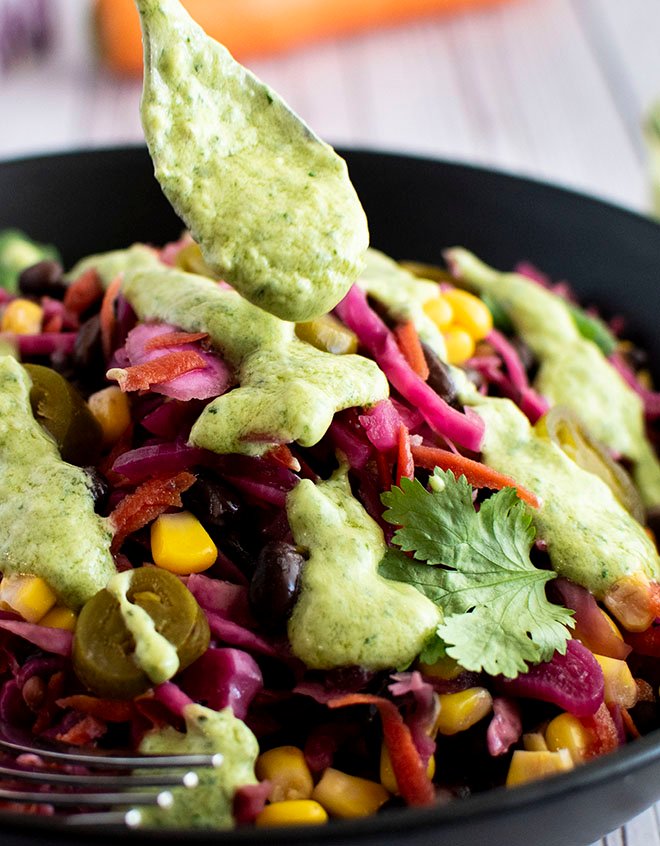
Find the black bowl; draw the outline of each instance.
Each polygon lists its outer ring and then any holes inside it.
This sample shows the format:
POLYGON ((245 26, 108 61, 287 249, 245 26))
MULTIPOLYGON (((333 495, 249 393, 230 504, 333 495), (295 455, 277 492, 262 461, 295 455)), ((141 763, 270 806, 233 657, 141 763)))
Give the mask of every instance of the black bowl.
MULTIPOLYGON (((468 166, 368 152, 345 153, 354 182, 369 217, 373 244, 394 256, 438 263, 443 247, 461 244, 498 268, 509 268, 524 257, 555 277, 569 279, 584 302, 595 302, 607 313, 626 313, 630 335, 643 341, 654 361, 660 361, 660 334, 655 330, 660 309, 660 226, 647 219, 608 204, 549 185, 468 166)), ((225 833, 179 832, 127 833, 121 838, 146 843, 174 844, 184 836, 188 842, 211 844, 331 844, 335 846, 423 846, 430 844, 514 846, 581 846, 603 836, 660 798, 660 731, 615 753, 550 780, 507 791, 501 788, 436 809, 398 810, 369 819, 337 823, 313 829, 245 830, 225 833)), ((135 241, 161 243, 178 235, 182 226, 159 191, 146 151, 141 148, 79 153, 7 163, 0 165, 0 227, 19 227, 37 239, 57 244, 68 264, 87 253, 125 246, 135 241)), ((60 828, 53 820, 0 814, 3 846, 86 846, 117 843, 117 834, 60 828)))

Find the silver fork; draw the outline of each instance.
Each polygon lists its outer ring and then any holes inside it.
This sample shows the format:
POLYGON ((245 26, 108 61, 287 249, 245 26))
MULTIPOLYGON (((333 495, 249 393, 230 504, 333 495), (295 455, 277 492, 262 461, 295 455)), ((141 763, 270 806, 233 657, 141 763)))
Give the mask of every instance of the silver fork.
POLYGON ((7 780, 20 785, 0 787, 0 801, 68 809, 83 809, 98 808, 98 811, 80 810, 58 814, 58 819, 69 825, 139 826, 141 821, 140 807, 155 806, 165 809, 171 806, 174 797, 168 788, 177 787, 192 789, 198 785, 198 775, 190 768, 206 768, 219 767, 224 759, 221 754, 126 756, 98 753, 64 752, 39 744, 11 741, 0 736, 0 750, 15 756, 37 756, 42 762, 87 769, 86 773, 69 773, 37 766, 33 763, 25 765, 16 760, 0 763, 0 782, 7 780), (49 789, 43 791, 22 789, 32 783, 49 789), (161 772, 133 773, 133 770, 161 770, 161 772), (62 787, 73 788, 73 790, 57 790, 62 787))

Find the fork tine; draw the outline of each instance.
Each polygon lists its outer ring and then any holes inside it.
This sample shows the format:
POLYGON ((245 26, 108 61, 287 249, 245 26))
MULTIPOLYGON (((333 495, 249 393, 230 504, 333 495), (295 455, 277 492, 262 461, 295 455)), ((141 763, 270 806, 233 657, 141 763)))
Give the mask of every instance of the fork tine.
POLYGON ((119 789, 128 785, 132 788, 149 787, 180 786, 190 788, 197 786, 199 777, 194 772, 176 773, 131 774, 131 775, 72 774, 62 773, 41 769, 30 770, 11 767, 0 766, 0 776, 5 776, 17 781, 29 781, 44 784, 97 787, 101 789, 115 788, 119 789))
POLYGON ((206 767, 218 767, 222 764, 223 756, 219 753, 212 755, 198 754, 176 755, 132 756, 118 756, 101 754, 61 752, 39 746, 22 744, 0 738, 0 747, 15 754, 35 754, 44 759, 56 761, 62 763, 77 764, 93 768, 122 769, 177 768, 206 767))
POLYGON ((0 800, 18 803, 39 804, 46 804, 61 807, 143 805, 157 805, 163 808, 170 807, 173 800, 172 794, 168 791, 161 791, 157 793, 141 792, 130 792, 70 793, 36 792, 0 789, 0 800))

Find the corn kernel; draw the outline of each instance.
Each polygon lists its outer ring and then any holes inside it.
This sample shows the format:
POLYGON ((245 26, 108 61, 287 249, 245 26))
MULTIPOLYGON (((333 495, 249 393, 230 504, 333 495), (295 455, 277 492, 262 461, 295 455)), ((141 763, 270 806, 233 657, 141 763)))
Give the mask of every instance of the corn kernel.
POLYGON ((268 780, 272 786, 269 798, 272 803, 310 798, 314 787, 312 777, 303 753, 299 748, 292 746, 283 746, 266 751, 258 757, 255 768, 257 778, 261 781, 268 780))
POLYGON ((453 310, 453 323, 467 331, 475 342, 486 337, 493 328, 492 316, 486 305, 479 298, 468 292, 457 288, 454 288, 443 293, 444 298, 451 306, 453 310))
POLYGON ((9 302, 4 311, 0 325, 0 330, 4 332, 8 332, 20 335, 29 335, 38 334, 41 330, 43 315, 43 309, 37 304, 29 300, 19 298, 9 302))
POLYGON ((604 599, 605 604, 608 609, 627 630, 634 632, 645 631, 652 623, 655 615, 651 608, 651 592, 649 579, 642 573, 622 577, 610 588, 604 599))
POLYGON ((538 752, 517 750, 513 753, 506 781, 506 786, 511 787, 547 777, 557 773, 569 771, 574 767, 571 756, 567 749, 561 749, 555 752, 543 751, 538 752))
POLYGON ((614 634, 619 640, 623 641, 623 637, 620 630, 610 615, 605 612, 604 610, 599 608, 600 613, 608 624, 614 634))
POLYGON ((461 364, 471 357, 475 349, 475 342, 471 335, 464 329, 458 326, 454 325, 444 332, 444 337, 447 353, 447 359, 450 364, 461 364))
POLYGON ((93 415, 101 427, 104 445, 108 446, 117 442, 131 422, 129 399, 118 386, 110 386, 91 395, 88 400, 88 405, 93 415))
POLYGON ((151 526, 151 549, 153 561, 157 566, 179 575, 202 572, 213 565, 217 557, 217 548, 199 520, 189 512, 184 511, 176 513, 161 514, 151 526))
POLYGON ((70 631, 74 631, 76 626, 77 616, 74 611, 63 606, 54 606, 44 617, 39 620, 40 625, 49 627, 62 629, 70 631))
POLYGON ((418 667, 421 673, 425 676, 436 678, 447 681, 457 678, 463 672, 463 668, 459 665, 457 661, 449 656, 445 656, 432 664, 418 663, 418 667))
POLYGON ((56 605, 57 597, 50 587, 42 578, 32 575, 8 575, 3 578, 0 584, 0 600, 30 623, 37 623, 56 605))
POLYGON ((549 752, 545 737, 539 732, 531 732, 529 733, 525 733, 522 738, 524 750, 531 752, 549 752))
POLYGON ((435 730, 444 735, 451 735, 465 730, 474 725, 492 710, 492 696, 484 687, 474 687, 457 693, 445 694, 440 694, 439 699, 440 706, 438 715, 436 719, 435 730))
POLYGON ((554 752, 564 749, 568 750, 574 763, 579 763, 585 760, 587 751, 591 741, 591 737, 589 732, 577 717, 569 713, 562 713, 549 722, 545 732, 545 740, 547 744, 547 749, 554 752))
POLYGON ((331 768, 327 768, 319 782, 314 789, 312 798, 318 802, 333 816, 344 819, 363 817, 373 815, 389 798, 388 791, 379 783, 347 774, 331 768))
MULTIPOLYGON (((381 747, 380 768, 380 779, 381 783, 390 794, 399 794, 398 784, 393 769, 389 752, 384 742, 381 747)), ((435 759, 432 755, 429 759, 427 767, 427 776, 432 780, 435 774, 436 766, 435 759)))
POLYGON ((328 819, 328 815, 321 805, 311 800, 290 800, 271 804, 266 806, 256 818, 255 823, 256 827, 271 827, 305 825, 316 825, 325 823, 328 819))
POLYGON ((605 682, 604 693, 604 699, 607 704, 614 704, 624 708, 631 708, 636 704, 638 695, 637 686, 626 661, 595 654, 594 656, 600 665, 603 672, 605 682))
POLYGON ((423 304, 423 309, 426 314, 436 325, 441 331, 447 329, 451 324, 453 320, 453 309, 445 297, 441 295, 436 298, 428 300, 423 304))

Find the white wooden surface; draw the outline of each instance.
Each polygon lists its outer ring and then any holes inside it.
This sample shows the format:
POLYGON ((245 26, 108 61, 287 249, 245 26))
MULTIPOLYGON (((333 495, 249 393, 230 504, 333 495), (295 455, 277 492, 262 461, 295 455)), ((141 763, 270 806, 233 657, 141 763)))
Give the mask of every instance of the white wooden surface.
MULTIPOLYGON (((660 0, 513 0, 501 7, 440 18, 311 46, 283 56, 251 61, 250 66, 289 101, 321 135, 336 144, 397 150, 481 163, 562 183, 640 210, 648 209, 649 197, 641 123, 644 112, 660 93, 660 0)), ((88 0, 50 0, 56 9, 58 37, 55 53, 43 64, 26 64, 0 77, 0 158, 55 150, 136 142, 142 138, 138 114, 140 82, 112 79, 94 64, 89 37, 88 0)), ((657 809, 651 809, 602 841, 599 846, 660 846, 657 809)))

